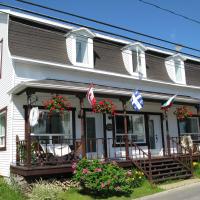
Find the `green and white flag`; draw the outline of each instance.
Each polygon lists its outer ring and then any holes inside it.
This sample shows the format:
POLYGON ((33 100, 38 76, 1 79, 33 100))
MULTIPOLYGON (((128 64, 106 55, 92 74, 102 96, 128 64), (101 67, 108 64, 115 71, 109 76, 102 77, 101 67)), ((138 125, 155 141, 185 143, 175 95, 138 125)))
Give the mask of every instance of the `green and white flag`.
POLYGON ((161 106, 161 110, 165 110, 166 111, 172 106, 176 96, 178 95, 175 95, 171 97, 161 106))

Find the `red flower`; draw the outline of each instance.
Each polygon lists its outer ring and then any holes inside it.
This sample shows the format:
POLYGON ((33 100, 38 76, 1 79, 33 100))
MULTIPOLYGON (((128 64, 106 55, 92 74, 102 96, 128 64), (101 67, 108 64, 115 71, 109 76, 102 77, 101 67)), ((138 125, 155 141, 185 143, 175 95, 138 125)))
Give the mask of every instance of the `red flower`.
POLYGON ((89 170, 86 168, 85 167, 82 171, 83 174, 88 174, 89 170))
POLYGON ((96 172, 102 172, 102 169, 101 168, 97 168, 93 171, 96 172))

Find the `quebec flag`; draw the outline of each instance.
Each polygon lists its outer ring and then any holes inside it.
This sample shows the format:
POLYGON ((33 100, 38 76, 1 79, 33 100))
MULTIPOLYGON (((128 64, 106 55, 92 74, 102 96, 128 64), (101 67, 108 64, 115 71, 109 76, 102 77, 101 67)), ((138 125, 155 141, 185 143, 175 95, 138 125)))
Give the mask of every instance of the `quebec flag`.
POLYGON ((142 107, 143 109, 144 104, 143 99, 139 91, 137 90, 135 90, 132 95, 131 100, 130 100, 132 105, 134 109, 134 110, 139 111, 142 107))

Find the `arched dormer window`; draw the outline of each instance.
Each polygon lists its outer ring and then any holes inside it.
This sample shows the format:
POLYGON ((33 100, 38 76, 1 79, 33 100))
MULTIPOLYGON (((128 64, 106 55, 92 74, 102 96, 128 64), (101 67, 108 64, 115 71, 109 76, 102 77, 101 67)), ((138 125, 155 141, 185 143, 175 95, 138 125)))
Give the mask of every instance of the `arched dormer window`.
POLYGON ((137 43, 132 43, 122 48, 122 55, 123 59, 126 69, 131 75, 140 77, 141 78, 146 78, 146 68, 145 51, 146 50, 145 46, 140 43, 136 42, 137 43))
POLYGON ((186 58, 180 54, 176 54, 172 56, 171 56, 167 58, 166 57, 165 63, 166 69, 168 74, 172 81, 174 81, 176 83, 182 84, 186 84, 185 69, 184 64, 184 60, 185 62, 186 58))
POLYGON ((85 28, 81 28, 79 29, 73 30, 67 34, 66 33, 66 38, 67 52, 69 59, 74 66, 76 66, 92 68, 94 67, 93 45, 93 38, 96 36, 91 31, 85 28))

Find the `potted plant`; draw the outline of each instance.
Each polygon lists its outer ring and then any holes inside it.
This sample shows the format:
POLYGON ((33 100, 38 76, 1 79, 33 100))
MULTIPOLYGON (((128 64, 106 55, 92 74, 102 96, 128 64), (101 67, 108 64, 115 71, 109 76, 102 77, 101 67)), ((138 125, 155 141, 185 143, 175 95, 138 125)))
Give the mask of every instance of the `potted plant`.
POLYGON ((98 113, 112 114, 113 115, 115 113, 116 107, 112 101, 113 100, 108 99, 104 99, 100 101, 95 103, 92 107, 93 112, 98 113))
POLYGON ((190 112, 186 106, 180 106, 182 107, 177 107, 175 112, 174 113, 177 117, 177 119, 181 121, 187 119, 187 118, 192 116, 193 115, 191 111, 190 112))
POLYGON ((69 101, 64 97, 60 95, 55 95, 57 96, 54 96, 50 99, 43 102, 44 107, 48 110, 49 110, 49 113, 52 114, 52 112, 58 112, 62 114, 63 114, 64 111, 69 111, 71 109, 71 105, 69 101))

